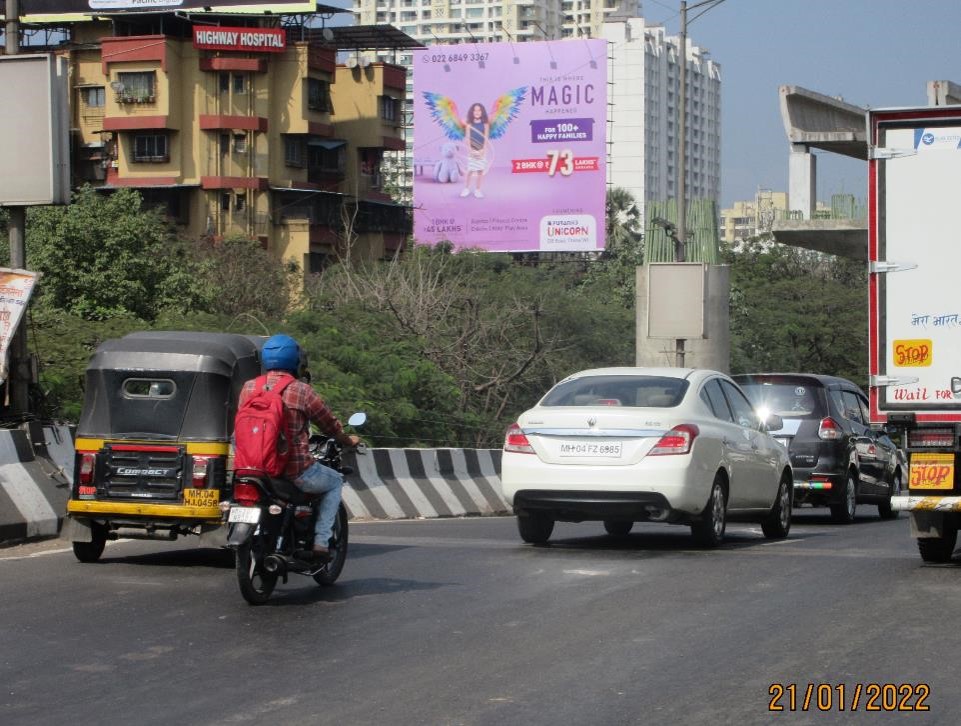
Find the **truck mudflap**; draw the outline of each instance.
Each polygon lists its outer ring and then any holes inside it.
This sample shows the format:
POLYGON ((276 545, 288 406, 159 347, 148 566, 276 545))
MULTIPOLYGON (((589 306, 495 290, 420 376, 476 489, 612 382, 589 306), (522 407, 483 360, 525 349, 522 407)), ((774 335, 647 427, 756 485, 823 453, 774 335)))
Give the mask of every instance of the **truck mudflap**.
POLYGON ((945 512, 961 512, 961 496, 892 496, 891 501, 892 510, 909 512, 916 511, 945 512))

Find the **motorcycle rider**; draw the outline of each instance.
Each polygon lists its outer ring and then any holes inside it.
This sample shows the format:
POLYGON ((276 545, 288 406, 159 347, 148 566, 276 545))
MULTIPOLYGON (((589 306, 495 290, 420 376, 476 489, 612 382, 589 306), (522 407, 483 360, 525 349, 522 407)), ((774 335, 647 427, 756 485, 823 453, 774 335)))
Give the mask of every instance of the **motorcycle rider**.
MULTIPOLYGON (((282 391, 282 398, 289 437, 290 452, 284 475, 304 492, 321 495, 316 518, 313 557, 315 561, 326 561, 329 557, 328 545, 341 499, 342 474, 314 460, 309 451, 309 430, 311 422, 344 447, 356 447, 360 442, 360 437, 345 433, 341 424, 324 401, 309 384, 301 380, 295 380, 282 391)), ((303 352, 296 340, 286 334, 275 334, 266 341, 262 349, 262 363, 267 376, 267 385, 272 386, 285 377, 299 378, 303 352)), ((255 380, 245 382, 240 395, 240 405, 255 391, 255 380)))

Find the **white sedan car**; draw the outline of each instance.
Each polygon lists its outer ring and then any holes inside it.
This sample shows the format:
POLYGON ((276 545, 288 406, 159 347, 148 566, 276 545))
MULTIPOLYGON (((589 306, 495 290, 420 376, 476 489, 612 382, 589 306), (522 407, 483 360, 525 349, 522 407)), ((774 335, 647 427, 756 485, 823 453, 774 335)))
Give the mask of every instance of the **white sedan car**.
POLYGON ((507 431, 502 462, 502 490, 517 516, 520 535, 525 542, 542 543, 549 539, 556 521, 580 522, 600 519, 610 535, 625 536, 637 520, 689 525, 696 540, 704 546, 715 547, 723 540, 727 520, 757 521, 768 538, 786 538, 790 528, 794 479, 786 450, 766 430, 780 427, 776 416, 763 423, 740 388, 728 376, 714 371, 673 368, 623 368, 591 369, 572 375, 555 385, 535 407, 523 413, 507 431))

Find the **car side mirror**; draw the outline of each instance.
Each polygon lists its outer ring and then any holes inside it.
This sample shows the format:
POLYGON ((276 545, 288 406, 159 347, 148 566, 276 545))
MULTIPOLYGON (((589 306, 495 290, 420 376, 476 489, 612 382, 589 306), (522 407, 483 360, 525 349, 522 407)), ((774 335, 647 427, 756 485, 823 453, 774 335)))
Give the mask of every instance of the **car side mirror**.
POLYGON ((784 427, 784 422, 781 416, 773 413, 769 413, 762 419, 762 423, 766 431, 778 431, 784 427))

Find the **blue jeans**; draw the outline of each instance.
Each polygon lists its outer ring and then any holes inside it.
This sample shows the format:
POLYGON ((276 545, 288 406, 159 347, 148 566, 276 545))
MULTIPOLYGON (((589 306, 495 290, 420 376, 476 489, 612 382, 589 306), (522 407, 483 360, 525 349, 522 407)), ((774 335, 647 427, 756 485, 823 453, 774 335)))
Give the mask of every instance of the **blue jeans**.
POLYGON ((341 500, 342 475, 334 469, 315 462, 296 479, 294 483, 304 492, 322 495, 319 503, 315 527, 315 533, 314 546, 327 547, 332 534, 333 526, 341 500))

